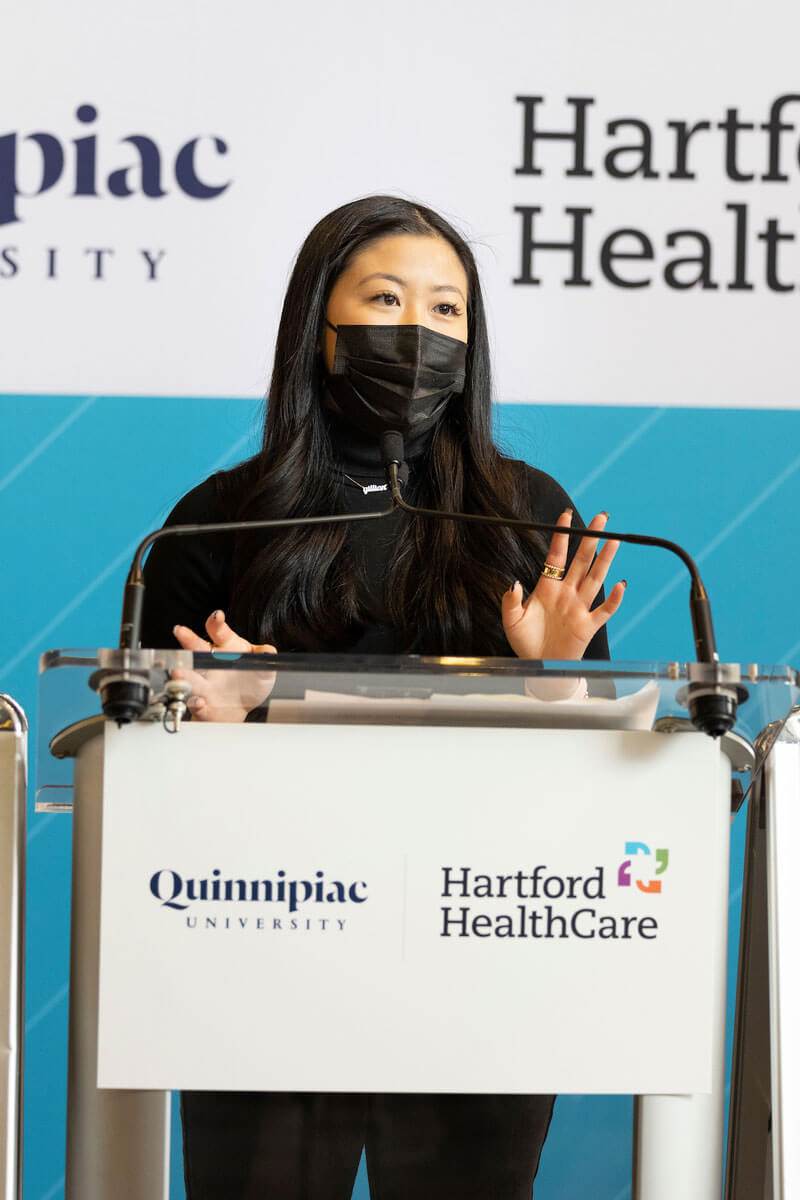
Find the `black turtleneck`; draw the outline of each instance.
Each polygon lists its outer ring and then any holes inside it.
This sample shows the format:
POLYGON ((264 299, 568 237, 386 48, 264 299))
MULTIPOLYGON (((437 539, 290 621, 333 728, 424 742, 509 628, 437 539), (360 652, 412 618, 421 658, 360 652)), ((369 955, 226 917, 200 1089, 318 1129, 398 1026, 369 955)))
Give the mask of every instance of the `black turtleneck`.
MULTIPOLYGON (((361 606, 368 618, 360 636, 351 648, 362 653, 393 653, 397 650, 388 622, 384 594, 384 583, 388 575, 391 557, 405 515, 397 509, 392 515, 378 522, 357 522, 350 526, 350 543, 361 587, 361 606)), ((345 511, 355 513, 380 511, 390 505, 389 490, 378 444, 373 438, 368 438, 341 419, 330 413, 328 425, 331 442, 342 484, 342 500, 345 511)), ((412 480, 433 437, 434 428, 405 441, 405 467, 400 476, 404 484, 412 480)))
MULTIPOLYGON (((145 598, 142 645, 166 649, 176 645, 172 630, 175 624, 185 625, 204 636, 206 618, 216 609, 229 610, 234 534, 170 538, 156 543, 145 564, 145 598)), ((381 521, 356 522, 349 527, 352 550, 362 589, 362 606, 368 618, 357 641, 341 650, 365 653, 398 653, 392 631, 386 623, 383 589, 402 514, 399 510, 381 521)), ((330 413, 329 433, 336 464, 341 478, 343 511, 355 513, 377 511, 390 505, 378 445, 330 413)), ((165 524, 205 524, 232 519, 230 510, 222 506, 215 475, 185 494, 172 511, 165 524)), ((548 474, 521 463, 527 474, 532 518, 554 523, 571 502, 562 488, 548 474)), ((433 435, 432 430, 406 442, 406 458, 411 482, 433 435)), ((608 643, 603 628, 588 646, 585 658, 608 659, 608 643)), ((231 479, 241 477, 243 491, 248 472, 241 466, 226 474, 226 489, 229 493, 231 479)))

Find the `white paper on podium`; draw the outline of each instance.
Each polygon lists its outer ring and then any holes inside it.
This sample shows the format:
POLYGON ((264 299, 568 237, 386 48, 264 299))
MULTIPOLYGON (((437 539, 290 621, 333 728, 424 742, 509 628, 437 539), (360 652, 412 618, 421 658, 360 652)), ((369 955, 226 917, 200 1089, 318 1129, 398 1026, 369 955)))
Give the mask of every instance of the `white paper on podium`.
POLYGON ((303 700, 272 700, 268 709, 268 723, 301 723, 382 724, 488 726, 583 729, 614 729, 651 730, 661 691, 652 680, 635 692, 620 698, 584 698, 577 700, 542 700, 528 695, 475 693, 461 695, 434 693, 428 698, 377 698, 307 689, 303 700))
POLYGON ((710 1087, 713 998, 721 977, 713 961, 714 928, 727 904, 729 776, 716 743, 700 735, 673 737, 653 733, 487 728, 304 725, 192 725, 171 737, 157 726, 106 727, 103 833, 104 842, 98 1083, 100 1087, 346 1091, 543 1092, 704 1092, 710 1087))

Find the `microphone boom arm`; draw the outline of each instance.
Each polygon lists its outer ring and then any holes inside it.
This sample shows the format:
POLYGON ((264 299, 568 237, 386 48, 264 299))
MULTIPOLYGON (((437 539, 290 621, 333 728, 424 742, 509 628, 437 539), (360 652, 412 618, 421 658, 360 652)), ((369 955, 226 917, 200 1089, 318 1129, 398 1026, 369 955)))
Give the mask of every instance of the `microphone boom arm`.
POLYGON ((165 526, 144 538, 135 551, 124 589, 119 641, 119 649, 138 649, 140 641, 145 588, 142 569, 145 555, 154 543, 164 537, 288 528, 305 525, 333 524, 380 519, 392 514, 397 506, 394 502, 391 507, 374 512, 355 514, 338 514, 330 516, 267 519, 252 521, 247 521, 165 526))
POLYGON ((427 517, 497 525, 509 528, 526 529, 542 532, 558 532, 577 537, 588 537, 597 540, 617 540, 621 542, 665 549, 677 555, 688 569, 691 577, 690 605, 697 662, 719 662, 708 595, 694 560, 679 544, 669 540, 645 535, 616 533, 607 530, 577 529, 549 523, 512 518, 495 517, 477 514, 457 514, 415 507, 405 502, 401 491, 396 458, 392 458, 386 464, 392 498, 395 506, 409 513, 427 517))

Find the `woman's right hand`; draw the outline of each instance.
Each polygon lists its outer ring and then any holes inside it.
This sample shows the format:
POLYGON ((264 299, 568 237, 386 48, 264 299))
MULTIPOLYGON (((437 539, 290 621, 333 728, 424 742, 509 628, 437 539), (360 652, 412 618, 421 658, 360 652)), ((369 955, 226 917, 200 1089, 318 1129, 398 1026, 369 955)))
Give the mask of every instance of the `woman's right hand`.
MULTIPOLYGON (((192 694, 187 702, 193 719, 200 721, 243 722, 248 713, 266 700, 275 684, 275 672, 220 670, 207 672, 176 669, 171 672, 173 678, 185 680, 191 685, 192 694)), ((203 638, 187 627, 176 624, 172 632, 183 649, 202 652, 218 651, 232 653, 277 653, 276 648, 270 644, 255 645, 238 635, 227 625, 224 612, 217 610, 205 622, 207 638, 203 638)))

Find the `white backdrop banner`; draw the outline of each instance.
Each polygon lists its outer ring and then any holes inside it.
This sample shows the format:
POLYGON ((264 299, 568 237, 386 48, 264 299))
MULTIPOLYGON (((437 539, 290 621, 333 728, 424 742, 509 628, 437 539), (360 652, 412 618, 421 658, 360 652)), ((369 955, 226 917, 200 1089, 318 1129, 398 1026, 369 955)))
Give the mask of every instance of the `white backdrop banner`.
POLYGON ((32 0, 14 6, 0 86, 0 324, 4 391, 254 397, 264 392, 280 304, 292 260, 304 236, 324 212, 359 195, 392 191, 430 204, 455 221, 477 245, 494 329, 499 400, 516 402, 791 407, 799 402, 792 360, 800 292, 798 187, 800 127, 800 8, 783 0, 765 0, 757 9, 738 0, 682 0, 657 8, 631 0, 573 0, 569 3, 463 1, 457 6, 411 0, 397 10, 357 0, 340 7, 299 0, 289 6, 242 0, 226 7, 190 0, 111 8, 101 0, 32 0))
POLYGON ((711 1032, 715 993, 714 930, 727 905, 729 774, 722 770, 718 743, 705 738, 613 731, 194 724, 170 738, 158 726, 106 727, 98 1083, 100 1087, 332 1091, 555 1092, 708 1092, 711 1078, 711 1032))

